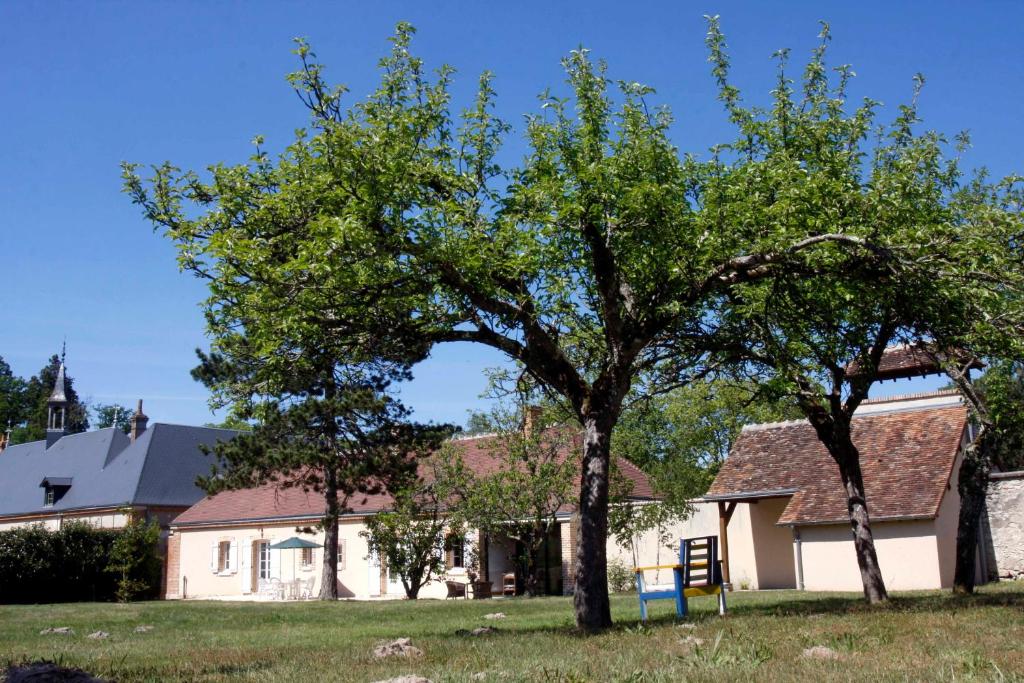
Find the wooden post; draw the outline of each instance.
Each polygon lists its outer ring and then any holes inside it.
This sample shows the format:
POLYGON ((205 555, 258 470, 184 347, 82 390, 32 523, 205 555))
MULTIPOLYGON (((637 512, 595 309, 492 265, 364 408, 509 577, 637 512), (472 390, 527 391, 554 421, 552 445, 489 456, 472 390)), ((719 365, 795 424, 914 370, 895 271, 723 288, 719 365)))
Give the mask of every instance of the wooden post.
POLYGON ((731 585, 728 544, 728 534, 727 527, 736 506, 736 502, 732 501, 728 503, 719 500, 718 504, 720 528, 720 545, 722 565, 723 582, 731 589, 731 585))

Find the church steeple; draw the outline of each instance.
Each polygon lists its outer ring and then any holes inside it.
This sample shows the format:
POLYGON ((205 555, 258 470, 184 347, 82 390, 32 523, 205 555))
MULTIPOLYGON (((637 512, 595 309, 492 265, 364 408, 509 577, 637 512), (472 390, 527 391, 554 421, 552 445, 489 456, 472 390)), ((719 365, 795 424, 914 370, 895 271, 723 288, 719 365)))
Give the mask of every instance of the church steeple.
POLYGON ((50 447, 66 434, 67 406, 65 371, 65 348, 62 348, 61 361, 53 389, 48 399, 48 411, 46 435, 46 448, 50 447))

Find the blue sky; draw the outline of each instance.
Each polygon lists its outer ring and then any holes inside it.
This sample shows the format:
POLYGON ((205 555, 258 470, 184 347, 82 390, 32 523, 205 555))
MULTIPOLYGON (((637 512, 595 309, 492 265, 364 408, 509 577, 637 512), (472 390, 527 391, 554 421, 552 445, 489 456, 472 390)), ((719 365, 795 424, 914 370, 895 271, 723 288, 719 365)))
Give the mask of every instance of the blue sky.
MULTIPOLYGON (((120 190, 119 161, 155 163, 168 159, 187 169, 246 158, 253 135, 264 134, 269 149, 281 148, 308 119, 283 77, 295 67, 291 38, 308 36, 332 79, 348 84, 353 98, 366 94, 376 81, 375 65, 397 20, 409 20, 420 30, 414 47, 430 66, 448 62, 460 71, 456 94, 464 103, 480 70, 495 71, 500 113, 514 123, 536 108, 536 93, 563 83, 558 59, 582 43, 609 62, 611 77, 650 83, 678 117, 674 140, 682 149, 699 153, 730 136, 705 63, 703 14, 720 14, 731 47, 735 79, 750 101, 763 101, 773 83, 772 51, 789 46, 798 62, 814 44, 820 18, 833 27, 832 63, 852 63, 858 75, 852 92, 884 101, 887 113, 909 97, 912 75, 920 70, 929 79, 920 104, 927 126, 950 134, 969 128, 975 145, 968 161, 1000 175, 1024 170, 1020 125, 1024 118, 1024 3, 882 2, 640 2, 532 3, 363 2, 10 2, 0 3, 0 353, 20 375, 33 374, 67 337, 69 367, 80 393, 99 402, 146 400, 147 413, 158 422, 201 423, 211 419, 204 390, 190 379, 194 347, 206 345, 198 303, 205 293, 200 283, 177 272, 171 245, 147 225, 120 190)), ((461 344, 437 349, 403 393, 420 418, 464 422, 467 409, 482 406, 483 369, 503 362, 494 352, 461 344)), ((507 147, 512 156, 523 149, 517 137, 507 147)), ((889 383, 881 391, 906 390, 889 383)))

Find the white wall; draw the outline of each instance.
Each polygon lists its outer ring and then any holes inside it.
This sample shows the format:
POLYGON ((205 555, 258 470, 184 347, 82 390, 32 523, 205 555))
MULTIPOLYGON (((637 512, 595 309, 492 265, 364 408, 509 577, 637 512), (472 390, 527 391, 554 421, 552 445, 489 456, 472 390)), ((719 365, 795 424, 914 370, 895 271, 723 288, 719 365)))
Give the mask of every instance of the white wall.
MULTIPOLYGON (((872 526, 876 549, 884 581, 889 590, 937 589, 943 586, 942 581, 934 520, 899 522, 875 522, 872 526)), ((802 549, 805 589, 813 591, 861 591, 863 587, 858 567, 850 526, 844 525, 801 526, 802 549)))
MULTIPOLYGON (((258 540, 268 540, 271 544, 296 536, 323 546, 324 533, 300 534, 296 532, 296 523, 253 525, 206 529, 180 528, 174 531, 180 538, 179 596, 183 590, 187 598, 232 597, 251 596, 255 591, 252 586, 252 544, 258 540), (231 570, 221 573, 215 571, 215 547, 221 541, 231 542, 235 550, 235 562, 231 570)), ((343 546, 344 564, 338 573, 340 596, 361 599, 381 596, 380 565, 370 558, 367 541, 359 534, 366 528, 361 519, 343 520, 339 527, 339 543, 343 546)), ((323 556, 322 547, 313 549, 313 564, 307 567, 301 565, 301 550, 271 550, 271 575, 285 581, 314 578, 314 595, 319 593, 323 556)), ((444 598, 448 591, 442 580, 449 578, 463 582, 467 580, 464 569, 452 569, 447 576, 433 581, 420 590, 419 596, 425 598, 444 598)), ((390 577, 385 583, 386 597, 405 597, 404 590, 398 577, 390 577)))

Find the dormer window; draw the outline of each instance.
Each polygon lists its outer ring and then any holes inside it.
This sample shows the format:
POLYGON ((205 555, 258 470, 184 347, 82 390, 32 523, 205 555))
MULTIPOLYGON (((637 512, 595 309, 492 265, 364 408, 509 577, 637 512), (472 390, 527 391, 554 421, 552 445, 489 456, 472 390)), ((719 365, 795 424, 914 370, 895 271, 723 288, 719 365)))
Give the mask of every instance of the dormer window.
POLYGON ((44 488, 44 507, 52 507, 65 495, 70 488, 72 483, 72 478, 68 477, 47 477, 42 480, 40 487, 44 488))

